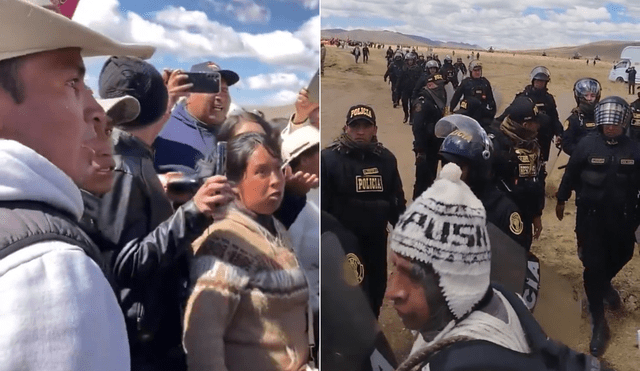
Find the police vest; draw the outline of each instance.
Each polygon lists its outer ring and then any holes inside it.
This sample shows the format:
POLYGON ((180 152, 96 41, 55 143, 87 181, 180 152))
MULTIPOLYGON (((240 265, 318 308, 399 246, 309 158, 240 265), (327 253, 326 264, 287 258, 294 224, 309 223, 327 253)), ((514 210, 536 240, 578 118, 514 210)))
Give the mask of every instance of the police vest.
POLYGON ((597 371, 602 369, 599 360, 593 356, 577 352, 566 346, 549 339, 527 308, 516 295, 495 284, 494 287, 502 293, 517 314, 532 352, 527 354, 517 352, 487 341, 482 340, 460 341, 433 354, 426 360, 431 370, 446 371, 479 370, 506 371, 549 371, 554 370, 577 371, 597 371))
POLYGON ((78 246, 98 265, 109 282, 114 286, 107 265, 102 258, 100 250, 77 224, 73 222, 71 216, 41 202, 29 201, 1 201, 0 206, 0 219, 3 223, 0 227, 0 260, 23 248, 40 242, 51 241, 58 241, 78 246))

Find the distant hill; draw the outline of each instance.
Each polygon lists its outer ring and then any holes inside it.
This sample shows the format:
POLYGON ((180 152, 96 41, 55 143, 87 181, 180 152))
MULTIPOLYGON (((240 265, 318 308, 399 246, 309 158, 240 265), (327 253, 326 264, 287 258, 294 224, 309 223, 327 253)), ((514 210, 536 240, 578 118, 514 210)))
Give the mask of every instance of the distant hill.
POLYGON ((478 49, 483 50, 481 46, 464 43, 439 41, 419 36, 402 34, 402 33, 387 30, 381 31, 373 31, 360 29, 354 30, 332 29, 321 30, 321 37, 326 38, 336 37, 342 39, 347 39, 372 42, 390 45, 426 45, 434 47, 445 48, 470 49, 478 49))
POLYGON ((562 47, 534 50, 516 50, 512 51, 522 54, 530 54, 541 55, 543 51, 549 56, 563 57, 570 58, 577 52, 582 56, 582 59, 593 59, 597 54, 602 60, 609 61, 619 60, 621 52, 626 46, 636 46, 640 45, 640 42, 621 41, 611 40, 605 40, 576 46, 562 47))

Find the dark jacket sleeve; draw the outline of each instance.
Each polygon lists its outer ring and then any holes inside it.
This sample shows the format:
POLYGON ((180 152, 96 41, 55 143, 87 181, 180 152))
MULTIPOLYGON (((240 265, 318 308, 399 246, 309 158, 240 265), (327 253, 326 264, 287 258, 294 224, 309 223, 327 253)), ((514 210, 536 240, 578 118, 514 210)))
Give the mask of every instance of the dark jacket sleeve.
POLYGON ((294 223, 297 217, 302 210, 306 204, 306 195, 300 196, 297 195, 292 192, 285 190, 282 202, 278 210, 274 213, 274 217, 280 221, 287 229, 294 223))
POLYGON ((326 151, 330 151, 330 149, 324 149, 321 154, 321 164, 320 179, 321 187, 320 185, 321 199, 320 198, 321 206, 321 210, 331 213, 330 206, 332 203, 332 196, 333 192, 331 189, 331 183, 329 173, 327 169, 331 165, 327 162, 329 161, 326 151))
POLYGON ((577 145, 577 140, 580 135, 579 120, 573 115, 568 118, 568 128, 563 132, 562 137, 562 149, 567 155, 571 156, 573 152, 577 145))
POLYGON ((571 196, 571 192, 577 189, 578 183, 580 180, 580 175, 584 167, 588 153, 588 145, 586 141, 582 145, 577 146, 570 157, 557 192, 557 200, 560 202, 566 202, 571 196))
POLYGON ((468 82, 468 78, 465 78, 458 87, 454 93, 451 100, 450 105, 450 111, 453 112, 455 108, 458 104, 461 97, 468 82))
POLYGON ((562 136, 564 129, 562 124, 559 119, 559 115, 557 110, 557 106, 555 100, 553 96, 549 94, 549 100, 551 109, 547 113, 551 119, 553 131, 556 136, 562 136))
POLYGON ((114 268, 114 275, 119 283, 129 284, 131 280, 137 281, 146 279, 161 269, 171 266, 175 259, 183 255, 189 248, 193 240, 202 234, 212 221, 209 217, 199 211, 192 200, 183 205, 172 215, 148 234, 148 216, 144 214, 149 210, 148 204, 153 201, 148 199, 143 191, 144 184, 129 174, 121 172, 117 172, 113 190, 103 197, 101 204, 101 225, 108 226, 105 231, 109 239, 115 242, 120 249, 115 258, 114 268))
POLYGON ((393 198, 391 204, 391 214, 389 217, 389 221, 394 227, 395 225, 406 208, 406 200, 404 195, 402 183, 400 175, 397 166, 397 160, 393 156, 394 162, 394 170, 395 172, 393 192, 393 198))
POLYGON ((492 113, 495 116, 497 109, 497 107, 490 82, 486 79, 485 79, 488 88, 487 95, 487 101, 489 105, 490 106, 488 111, 492 113))

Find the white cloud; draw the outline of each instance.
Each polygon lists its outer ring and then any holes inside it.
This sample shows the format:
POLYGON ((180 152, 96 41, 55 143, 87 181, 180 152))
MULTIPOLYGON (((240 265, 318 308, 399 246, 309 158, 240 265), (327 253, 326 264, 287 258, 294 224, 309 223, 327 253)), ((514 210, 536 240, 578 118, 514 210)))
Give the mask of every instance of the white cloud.
POLYGON ((354 28, 374 29, 363 24, 376 24, 395 25, 378 28, 427 37, 435 40, 463 42, 487 47, 492 46, 502 49, 523 49, 570 45, 607 39, 628 39, 630 35, 640 35, 640 5, 630 0, 614 1, 620 6, 612 10, 613 17, 600 0, 539 0, 535 2, 515 2, 508 0, 459 0, 455 2, 424 2, 420 0, 399 0, 395 1, 379 0, 322 0, 323 29, 336 27, 327 23, 328 17, 337 17, 353 19, 354 28), (623 15, 637 21, 621 24, 614 21, 620 9, 626 9, 623 15), (523 15, 524 10, 535 9, 534 14, 523 15))
POLYGON ((156 13, 151 21, 129 11, 124 17, 118 10, 119 4, 117 0, 106 0, 95 7, 87 2, 81 2, 74 18, 78 22, 121 41, 151 44, 155 46, 162 52, 170 53, 181 58, 228 58, 232 57, 255 58, 262 62, 282 67, 286 70, 309 70, 311 66, 317 66, 319 50, 319 15, 304 23, 297 32, 277 30, 269 33, 257 34, 238 32, 230 27, 209 19, 204 12, 188 10, 181 7, 169 7, 156 13))
POLYGON ((265 98, 265 104, 271 106, 278 106, 289 105, 295 103, 296 99, 297 99, 298 91, 282 90, 274 94, 268 95, 265 98))
POLYGON ((257 90, 268 90, 283 89, 294 90, 296 91, 303 87, 305 82, 301 81, 294 73, 275 73, 271 74, 262 74, 245 78, 245 85, 248 89, 257 90))

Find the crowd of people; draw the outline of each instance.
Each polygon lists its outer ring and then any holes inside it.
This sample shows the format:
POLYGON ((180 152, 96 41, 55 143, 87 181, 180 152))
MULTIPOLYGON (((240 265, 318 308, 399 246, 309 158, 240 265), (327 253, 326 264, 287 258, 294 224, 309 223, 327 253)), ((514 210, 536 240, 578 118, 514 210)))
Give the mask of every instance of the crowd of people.
POLYGON ((282 131, 259 111, 231 110, 229 87, 241 80, 238 74, 213 62, 196 63, 189 72, 219 73, 220 91, 192 92, 195 83, 180 69, 159 71, 147 61, 156 51, 152 46, 122 44, 58 14, 59 9, 47 1, 8 0, 3 2, 0 56, 0 160, 2 164, 0 272, 0 370, 308 370, 317 368, 319 321, 319 103, 310 99, 311 92, 302 88, 289 121, 282 131), (98 97, 85 84, 84 56, 107 56, 99 76, 98 97))
POLYGON ((379 315, 384 291, 407 328, 419 332, 410 356, 398 369, 443 369, 463 365, 484 366, 476 369, 540 369, 526 363, 540 356, 541 350, 551 346, 543 341, 546 337, 531 315, 540 292, 540 262, 530 250, 533 241, 541 236, 548 160, 554 147, 570 156, 556 196, 556 216, 562 221, 566 201, 575 193, 577 209, 575 229, 592 329, 588 355, 558 357, 556 364, 599 364, 595 357, 604 355, 611 336, 604 311, 619 312, 622 306, 620 294, 611 281, 632 257, 640 216, 640 146, 637 127, 640 123, 640 98, 630 104, 617 95, 601 99, 602 86, 592 77, 578 79, 572 87, 576 104, 563 126, 555 102, 548 89, 552 73, 544 66, 536 66, 530 73, 530 81, 499 116, 490 82, 482 74, 482 63, 476 58, 468 65, 469 76, 460 81, 452 77, 463 73, 462 67, 452 66, 452 57, 446 56, 442 65, 433 53, 426 58, 417 52, 390 48, 385 52, 388 62, 384 80, 390 79, 393 108, 403 105, 404 121, 412 125, 416 169, 412 203, 407 209, 396 157, 377 140, 377 118, 371 105, 357 105, 350 107, 341 135, 321 152, 321 207, 351 232, 352 238, 342 237, 345 253, 355 253, 357 263, 351 265, 375 315, 379 315), (492 246, 495 240, 518 251, 521 260, 491 262, 490 252, 505 246, 492 246), (521 261, 522 276, 494 277, 495 266, 521 261), (390 247, 392 272, 386 283, 386 250, 390 247), (453 85, 455 92, 447 105, 446 84, 453 85), (500 283, 505 287, 490 285, 489 281, 500 283))

